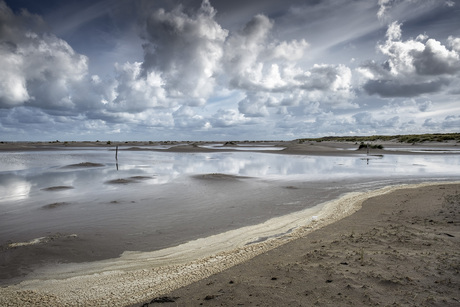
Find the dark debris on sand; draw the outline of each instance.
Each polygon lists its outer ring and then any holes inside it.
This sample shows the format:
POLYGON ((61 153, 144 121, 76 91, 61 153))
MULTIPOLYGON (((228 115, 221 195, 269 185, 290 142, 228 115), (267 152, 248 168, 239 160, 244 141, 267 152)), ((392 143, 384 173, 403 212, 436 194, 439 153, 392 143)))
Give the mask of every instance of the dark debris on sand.
POLYGON ((168 303, 174 303, 179 298, 177 297, 163 296, 161 297, 157 297, 153 299, 148 303, 143 304, 142 307, 148 307, 152 304, 154 304, 161 303, 159 304, 168 303))

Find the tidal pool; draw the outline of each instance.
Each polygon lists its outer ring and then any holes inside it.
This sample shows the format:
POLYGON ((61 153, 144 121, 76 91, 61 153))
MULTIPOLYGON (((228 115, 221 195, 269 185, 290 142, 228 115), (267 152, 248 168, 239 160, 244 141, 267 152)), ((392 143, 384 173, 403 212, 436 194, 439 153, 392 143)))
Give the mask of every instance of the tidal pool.
POLYGON ((32 242, 36 238, 66 237, 79 238, 67 248, 61 248, 63 256, 56 261, 92 260, 119 256, 124 250, 152 251, 245 226, 261 223, 269 219, 312 207, 351 191, 364 191, 395 184, 442 180, 458 180, 460 176, 460 155, 447 154, 366 156, 361 154, 340 156, 306 156, 242 151, 206 153, 174 153, 158 151, 118 151, 118 165, 113 150, 101 149, 77 149, 58 151, 0 152, 0 246, 18 242, 32 242))

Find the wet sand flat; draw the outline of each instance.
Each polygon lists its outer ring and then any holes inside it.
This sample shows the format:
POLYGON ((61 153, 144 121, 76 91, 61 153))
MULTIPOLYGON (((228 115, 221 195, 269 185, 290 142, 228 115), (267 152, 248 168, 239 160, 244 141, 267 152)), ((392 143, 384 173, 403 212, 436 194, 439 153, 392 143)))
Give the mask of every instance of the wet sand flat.
POLYGON ((345 302, 350 305, 389 304, 414 300, 422 305, 433 302, 454 306, 458 299, 459 240, 460 236, 458 225, 460 183, 450 184, 426 184, 386 188, 370 193, 354 194, 332 203, 309 223, 281 237, 276 237, 266 241, 227 249, 223 252, 208 252, 189 254, 200 247, 208 247, 223 240, 208 238, 194 242, 182 249, 172 249, 150 254, 128 253, 117 259, 64 268, 51 268, 45 272, 46 279, 30 279, 19 284, 0 289, 0 304, 7 306, 20 306, 26 302, 36 305, 58 306, 63 305, 134 305, 169 298, 174 306, 214 306, 298 304, 302 306, 340 304, 345 302))

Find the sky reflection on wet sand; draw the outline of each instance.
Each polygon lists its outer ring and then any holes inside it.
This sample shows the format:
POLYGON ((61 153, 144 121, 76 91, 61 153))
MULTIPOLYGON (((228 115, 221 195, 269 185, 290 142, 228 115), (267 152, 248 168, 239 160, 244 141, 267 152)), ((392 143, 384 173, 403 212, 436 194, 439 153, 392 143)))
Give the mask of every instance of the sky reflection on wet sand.
POLYGON ((304 156, 249 152, 177 153, 146 151, 119 151, 119 166, 117 171, 113 151, 83 149, 70 151, 0 152, 0 194, 0 242, 24 240, 56 233, 97 233, 100 242, 118 236, 121 250, 124 243, 138 249, 154 249, 255 223, 310 207, 350 191, 371 189, 391 184, 442 179, 458 179, 459 155, 390 155, 369 157, 361 154, 350 156, 304 156), (65 166, 84 162, 101 163, 102 168, 84 164, 70 168, 65 166), (196 176, 205 174, 225 174, 199 181, 196 176))

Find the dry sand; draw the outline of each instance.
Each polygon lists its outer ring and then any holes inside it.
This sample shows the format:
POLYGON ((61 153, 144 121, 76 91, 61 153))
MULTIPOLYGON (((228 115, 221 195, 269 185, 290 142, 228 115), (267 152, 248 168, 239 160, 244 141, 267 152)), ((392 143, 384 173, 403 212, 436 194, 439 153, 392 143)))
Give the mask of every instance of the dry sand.
POLYGON ((234 306, 238 305, 257 306, 363 305, 368 305, 458 306, 460 298, 460 264, 459 197, 460 183, 442 184, 437 183, 386 188, 367 193, 352 193, 338 201, 331 202, 316 216, 285 235, 254 244, 224 247, 225 252, 215 252, 223 247, 205 250, 223 239, 209 238, 188 243, 185 247, 150 253, 126 253, 121 258, 72 266, 54 267, 26 281, 0 289, 0 306, 106 306, 141 305, 141 302, 172 301, 171 306, 234 306))

